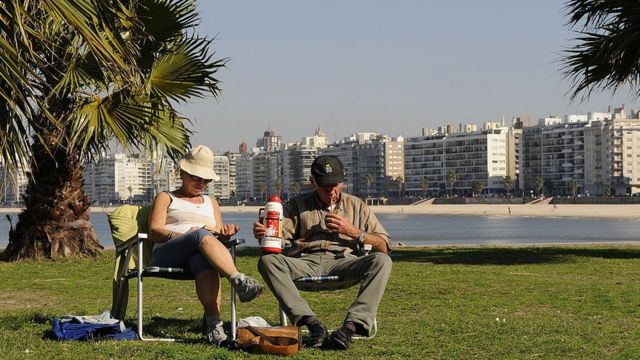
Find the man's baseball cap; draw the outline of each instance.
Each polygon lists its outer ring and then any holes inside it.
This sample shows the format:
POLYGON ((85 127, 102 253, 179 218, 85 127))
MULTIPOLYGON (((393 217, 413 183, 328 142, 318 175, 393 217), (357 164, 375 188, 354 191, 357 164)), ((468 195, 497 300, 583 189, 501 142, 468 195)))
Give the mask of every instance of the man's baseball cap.
POLYGON ((320 186, 325 186, 344 182, 345 177, 343 165, 339 158, 331 155, 321 155, 314 160, 311 166, 311 173, 316 183, 320 186))

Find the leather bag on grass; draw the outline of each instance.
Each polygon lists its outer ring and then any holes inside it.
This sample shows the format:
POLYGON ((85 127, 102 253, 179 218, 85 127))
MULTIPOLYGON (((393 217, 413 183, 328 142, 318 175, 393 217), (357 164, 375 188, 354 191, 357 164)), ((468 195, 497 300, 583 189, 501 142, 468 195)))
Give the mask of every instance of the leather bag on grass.
POLYGON ((248 326, 238 328, 238 337, 237 341, 238 347, 246 351, 262 354, 272 354, 286 356, 291 356, 297 353, 301 346, 301 332, 300 327, 293 326, 258 327, 248 326))

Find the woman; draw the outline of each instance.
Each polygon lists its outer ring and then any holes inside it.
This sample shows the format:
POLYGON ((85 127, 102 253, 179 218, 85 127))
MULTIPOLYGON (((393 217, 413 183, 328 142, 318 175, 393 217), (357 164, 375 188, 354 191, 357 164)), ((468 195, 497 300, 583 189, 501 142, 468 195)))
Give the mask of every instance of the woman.
POLYGON ((240 228, 235 224, 222 224, 219 205, 215 198, 201 195, 212 180, 220 179, 213 170, 214 155, 208 147, 200 145, 190 151, 179 164, 182 184, 176 191, 159 193, 155 198, 150 217, 150 240, 154 242, 154 247, 150 262, 152 266, 175 267, 184 267, 190 270, 195 277, 196 293, 204 308, 205 328, 206 336, 212 344, 219 345, 227 339, 220 316, 221 291, 220 274, 228 279, 236 289, 241 302, 251 301, 265 289, 254 279, 238 271, 228 250, 218 239, 235 235, 240 228))

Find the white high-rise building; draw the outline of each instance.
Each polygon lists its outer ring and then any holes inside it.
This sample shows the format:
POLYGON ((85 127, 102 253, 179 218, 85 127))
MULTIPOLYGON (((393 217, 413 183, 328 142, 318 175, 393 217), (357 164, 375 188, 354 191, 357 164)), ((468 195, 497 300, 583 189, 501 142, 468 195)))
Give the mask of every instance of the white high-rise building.
POLYGON ((219 176, 219 180, 211 182, 208 186, 207 191, 209 195, 212 195, 221 200, 226 200, 230 198, 230 185, 229 162, 229 158, 224 155, 214 155, 214 172, 219 176))
POLYGON ((402 137, 392 138, 386 135, 381 135, 373 133, 357 133, 349 137, 345 137, 342 141, 332 144, 328 147, 320 150, 320 155, 333 155, 339 158, 343 163, 346 175, 345 183, 347 192, 363 197, 385 197, 398 192, 397 187, 403 185, 395 183, 404 181, 404 150, 402 137))
POLYGON ((9 168, 0 158, 0 203, 14 204, 22 201, 22 197, 26 190, 28 183, 28 176, 25 167, 19 166, 16 168, 9 168))
POLYGON ((616 195, 630 194, 640 190, 640 120, 636 118, 627 118, 623 107, 610 112, 593 112, 586 115, 567 115, 564 122, 559 122, 557 117, 542 119, 536 127, 524 128, 522 147, 523 154, 524 186, 527 191, 535 190, 536 179, 543 179, 543 193, 550 195, 570 195, 569 182, 575 181, 578 193, 597 195, 604 194, 607 190, 616 195))
POLYGON ((237 190, 236 182, 237 176, 237 160, 240 156, 240 153, 225 152, 225 157, 226 155, 228 159, 229 163, 229 187, 230 197, 235 197, 237 190))
POLYGON ((303 137, 299 143, 287 144, 280 153, 282 167, 281 178, 283 179, 284 187, 283 191, 289 198, 297 194, 307 192, 313 190, 309 179, 311 174, 310 170, 312 162, 318 155, 319 150, 327 147, 329 142, 324 132, 319 127, 311 137, 303 137))
POLYGON ((254 184, 253 159, 256 153, 250 152, 246 152, 241 154, 236 159, 236 177, 235 181, 236 187, 236 198, 239 200, 251 200, 254 196, 254 184))
POLYGON ((103 157, 95 163, 92 163, 85 166, 84 175, 85 182, 84 187, 85 192, 92 202, 134 201, 139 202, 151 202, 155 191, 153 184, 153 166, 151 160, 138 154, 134 154, 130 156, 121 153, 103 157))
POLYGON ((438 193, 442 194, 451 190, 456 193, 471 193, 474 182, 481 181, 485 192, 499 192, 504 191, 502 182, 507 175, 515 179, 515 168, 512 164, 515 158, 512 144, 514 137, 508 127, 497 127, 491 124, 485 126, 485 130, 465 133, 456 132, 450 133, 440 133, 435 135, 409 138, 405 139, 404 151, 405 165, 405 191, 408 195, 419 196, 438 193), (447 183, 447 175, 450 171, 455 174, 456 179, 452 190, 447 183), (425 183, 429 189, 424 189, 425 183))
POLYGON ((262 151, 267 152, 272 152, 280 150, 281 145, 283 144, 282 137, 275 134, 275 132, 271 130, 264 131, 263 137, 258 139, 256 142, 257 147, 262 151))

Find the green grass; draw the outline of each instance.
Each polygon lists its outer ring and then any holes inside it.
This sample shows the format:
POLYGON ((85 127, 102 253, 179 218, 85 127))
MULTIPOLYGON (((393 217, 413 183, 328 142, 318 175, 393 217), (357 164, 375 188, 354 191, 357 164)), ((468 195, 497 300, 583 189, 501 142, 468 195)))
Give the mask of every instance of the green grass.
MULTIPOLYGON (((347 353, 305 349, 298 353, 297 358, 408 359, 583 359, 638 358, 640 353, 640 247, 595 247, 416 249, 409 248, 393 251, 394 269, 378 314, 379 333, 373 340, 356 340, 347 353)), ((53 358, 217 359, 256 357, 245 353, 212 347, 200 342, 200 321, 202 313, 191 282, 150 279, 145 283, 145 329, 152 335, 168 335, 192 339, 195 343, 152 343, 137 341, 113 342, 60 342, 46 339, 53 317, 68 314, 96 314, 110 308, 113 251, 106 251, 99 258, 52 262, 0 263, 0 357, 4 359, 53 358)), ((322 321, 330 328, 339 326, 358 288, 333 292, 303 294, 322 321)), ((239 317, 261 316, 274 325, 278 319, 277 302, 268 292, 253 302, 239 305, 239 317)), ((257 252, 246 250, 239 252, 239 268, 259 278, 256 268, 257 252)), ((128 317, 131 323, 135 322, 134 285, 133 281, 128 317)), ((224 282, 223 317, 228 321, 228 283, 224 282)))

